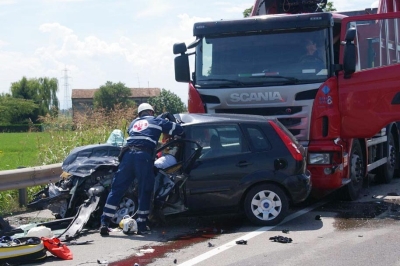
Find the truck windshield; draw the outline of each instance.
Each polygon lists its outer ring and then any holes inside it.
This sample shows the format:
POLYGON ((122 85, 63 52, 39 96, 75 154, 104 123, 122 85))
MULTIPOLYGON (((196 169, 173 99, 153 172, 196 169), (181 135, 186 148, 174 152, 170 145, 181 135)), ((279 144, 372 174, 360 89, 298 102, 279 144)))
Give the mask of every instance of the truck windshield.
POLYGON ((329 54, 329 41, 327 28, 310 31, 282 31, 271 33, 256 33, 237 35, 223 35, 204 37, 201 42, 196 48, 195 74, 196 78, 196 85, 204 87, 232 87, 255 86, 273 86, 322 82, 328 78, 329 54))

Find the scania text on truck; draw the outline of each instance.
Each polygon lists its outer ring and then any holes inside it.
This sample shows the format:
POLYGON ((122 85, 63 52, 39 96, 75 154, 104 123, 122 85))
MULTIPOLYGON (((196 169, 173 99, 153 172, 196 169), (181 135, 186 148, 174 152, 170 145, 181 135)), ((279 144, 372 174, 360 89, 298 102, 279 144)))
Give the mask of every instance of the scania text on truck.
POLYGON ((284 124, 307 150, 307 166, 311 173, 314 193, 323 193, 341 188, 343 196, 350 200, 357 199, 363 186, 373 178, 388 184, 396 174, 399 167, 399 130, 396 121, 400 121, 400 11, 400 0, 381 0, 376 9, 367 9, 362 12, 322 12, 321 7, 327 0, 256 0, 250 17, 236 20, 224 20, 195 23, 193 29, 194 41, 187 46, 183 43, 174 44, 175 64, 175 80, 189 83, 188 109, 190 113, 228 113, 255 114, 274 117, 284 124), (194 57, 194 70, 190 71, 189 56, 194 57), (313 54, 309 53, 307 46, 312 46, 313 54))

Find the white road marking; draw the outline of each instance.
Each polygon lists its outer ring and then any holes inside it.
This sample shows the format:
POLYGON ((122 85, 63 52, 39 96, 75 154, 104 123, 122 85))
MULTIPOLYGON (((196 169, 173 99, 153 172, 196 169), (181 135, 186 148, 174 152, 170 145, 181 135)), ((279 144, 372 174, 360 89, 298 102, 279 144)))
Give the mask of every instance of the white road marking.
POLYGON ((181 264, 178 266, 191 266, 201 262, 227 250, 232 247, 237 246, 236 241, 243 240, 248 240, 274 228, 296 218, 321 206, 327 203, 327 201, 322 201, 304 209, 298 211, 286 217, 280 224, 273 226, 268 226, 262 227, 256 230, 236 239, 216 248, 209 251, 200 255, 181 264))

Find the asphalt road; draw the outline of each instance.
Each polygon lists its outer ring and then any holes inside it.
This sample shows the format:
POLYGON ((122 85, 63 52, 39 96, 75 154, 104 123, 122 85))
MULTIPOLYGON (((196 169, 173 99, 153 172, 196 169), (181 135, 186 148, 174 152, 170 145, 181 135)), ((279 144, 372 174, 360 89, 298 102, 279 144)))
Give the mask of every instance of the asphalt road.
MULTIPOLYGON (((394 265, 400 265, 400 256, 397 255, 400 238, 397 233, 400 229, 400 195, 400 179, 396 179, 389 185, 374 185, 364 190, 360 200, 353 202, 342 202, 330 197, 298 206, 290 214, 280 225, 273 227, 254 227, 241 216, 221 216, 194 218, 169 218, 167 225, 154 228, 152 235, 140 236, 128 236, 117 230, 111 233, 109 237, 101 237, 96 230, 88 231, 77 240, 83 244, 69 246, 74 256, 73 261, 65 261, 50 256, 44 261, 33 265, 133 265, 137 263, 141 265, 248 265, 394 265), (291 239, 289 243, 274 242, 280 236, 280 240, 291 239), (240 240, 244 240, 245 244, 236 244, 240 240)), ((38 220, 48 217, 48 212, 32 213, 38 220)), ((23 219, 28 214, 23 214, 18 217, 8 217, 13 222, 23 219)))

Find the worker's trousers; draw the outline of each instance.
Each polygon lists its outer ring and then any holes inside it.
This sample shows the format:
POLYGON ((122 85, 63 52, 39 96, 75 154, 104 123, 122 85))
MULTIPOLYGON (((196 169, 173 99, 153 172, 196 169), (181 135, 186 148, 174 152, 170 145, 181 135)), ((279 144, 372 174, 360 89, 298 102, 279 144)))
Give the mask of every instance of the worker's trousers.
POLYGON ((154 187, 154 174, 153 170, 154 160, 151 154, 145 151, 129 150, 123 156, 117 171, 112 182, 111 189, 106 201, 101 218, 101 224, 104 225, 109 226, 111 219, 114 215, 124 195, 131 184, 136 178, 138 183, 138 192, 139 196, 138 203, 138 218, 136 219, 139 231, 144 231, 146 228, 147 219, 150 212, 151 198, 154 187))

